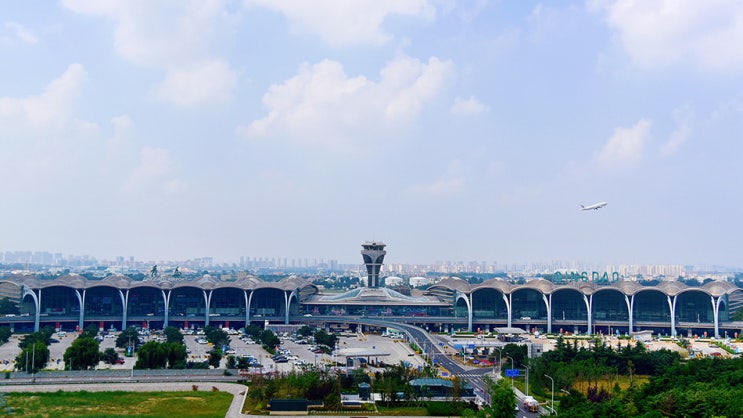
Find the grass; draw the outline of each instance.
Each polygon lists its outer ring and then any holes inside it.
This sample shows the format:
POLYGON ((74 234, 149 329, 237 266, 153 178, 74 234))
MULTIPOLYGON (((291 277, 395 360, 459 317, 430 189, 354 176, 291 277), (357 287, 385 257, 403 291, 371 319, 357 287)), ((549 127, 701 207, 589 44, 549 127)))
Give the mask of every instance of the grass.
POLYGON ((386 416, 427 416, 428 414, 427 408, 425 406, 393 407, 387 407, 379 405, 378 404, 377 408, 380 414, 386 416))
POLYGON ((107 418, 122 417, 175 418, 173 417, 196 418, 200 417, 209 418, 225 415, 233 399, 232 394, 225 392, 127 392, 120 391, 106 392, 65 392, 59 391, 46 393, 9 393, 4 395, 6 402, 6 409, 0 411, 0 416, 37 417, 41 418, 64 417, 107 418), (3 415, 9 412, 12 407, 12 415, 3 415))
MULTIPOLYGON (((604 389, 611 393, 614 389, 615 384, 618 384, 621 390, 626 390, 633 384, 636 386, 641 386, 649 382, 649 376, 641 375, 635 375, 631 380, 629 376, 621 375, 613 375, 601 379, 597 382, 588 382, 583 380, 579 380, 574 383, 573 388, 586 396, 589 386, 595 385, 600 389, 604 389)), ((550 401, 551 395, 551 387, 546 387, 544 390, 545 396, 535 394, 532 389, 529 394, 542 403, 550 401)), ((514 380, 514 386, 519 389, 522 393, 525 392, 525 383, 523 377, 514 380)), ((563 395, 556 386, 555 398, 556 404, 563 395)), ((530 383, 530 388, 533 388, 530 383)))

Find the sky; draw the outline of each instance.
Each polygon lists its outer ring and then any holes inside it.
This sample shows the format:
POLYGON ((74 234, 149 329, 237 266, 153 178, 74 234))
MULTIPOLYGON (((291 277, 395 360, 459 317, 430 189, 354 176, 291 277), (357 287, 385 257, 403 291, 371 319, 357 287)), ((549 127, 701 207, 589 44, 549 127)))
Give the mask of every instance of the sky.
POLYGON ((506 263, 559 260, 622 264, 712 264, 742 267, 743 197, 743 3, 735 0, 500 1, 374 0, 340 1, 118 0, 102 1, 65 0, 32 2, 4 1, 0 15, 0 177, 4 194, 0 206, 0 251, 28 250, 111 258, 119 256, 158 261, 211 257, 218 261, 237 261, 240 256, 336 259, 343 263, 360 263, 361 243, 372 239, 387 243, 387 263, 427 263, 450 260, 506 263), (579 206, 605 201, 609 204, 598 211, 581 211, 579 206))

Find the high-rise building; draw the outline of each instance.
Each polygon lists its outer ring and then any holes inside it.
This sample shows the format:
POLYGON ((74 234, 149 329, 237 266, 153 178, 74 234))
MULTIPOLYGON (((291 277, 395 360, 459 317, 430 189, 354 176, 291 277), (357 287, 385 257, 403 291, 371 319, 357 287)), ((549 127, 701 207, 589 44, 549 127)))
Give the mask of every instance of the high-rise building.
POLYGON ((370 242, 368 241, 362 244, 363 249, 361 252, 367 271, 368 277, 367 282, 367 286, 376 288, 379 284, 379 274, 386 252, 384 249, 386 245, 380 242, 370 242))

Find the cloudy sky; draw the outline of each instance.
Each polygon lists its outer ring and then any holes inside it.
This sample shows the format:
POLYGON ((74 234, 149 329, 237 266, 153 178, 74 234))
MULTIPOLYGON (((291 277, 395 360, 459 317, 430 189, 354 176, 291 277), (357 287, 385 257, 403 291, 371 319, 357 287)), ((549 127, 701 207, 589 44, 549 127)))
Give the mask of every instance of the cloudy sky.
POLYGON ((210 256, 219 261, 236 261, 240 256, 323 258, 355 263, 364 240, 381 240, 388 244, 388 263, 426 263, 441 260, 512 262, 561 260, 637 264, 718 264, 741 267, 743 226, 743 4, 736 0, 682 1, 565 1, 561 2, 396 0, 232 1, 100 1, 68 0, 39 2, 5 2, 0 15, 0 174, 4 193, 0 207, 0 250, 50 251, 100 257, 133 256, 139 259, 183 259, 210 256), (578 205, 609 201, 603 210, 582 212, 578 205))

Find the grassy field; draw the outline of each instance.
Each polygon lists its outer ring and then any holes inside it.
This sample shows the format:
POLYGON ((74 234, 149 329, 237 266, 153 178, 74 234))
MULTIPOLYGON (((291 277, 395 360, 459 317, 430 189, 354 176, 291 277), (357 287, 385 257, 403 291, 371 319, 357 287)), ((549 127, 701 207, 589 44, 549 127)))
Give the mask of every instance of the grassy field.
POLYGON ((87 418, 98 417, 140 417, 195 418, 200 417, 209 418, 225 416, 233 398, 232 394, 225 392, 105 392, 58 392, 44 393, 13 393, 3 394, 0 399, 5 405, 0 411, 0 416, 21 417, 83 417, 87 418))
POLYGON ((378 410, 381 415, 396 416, 427 416, 428 414, 426 407, 399 407, 389 408, 381 406, 378 406, 378 410))

